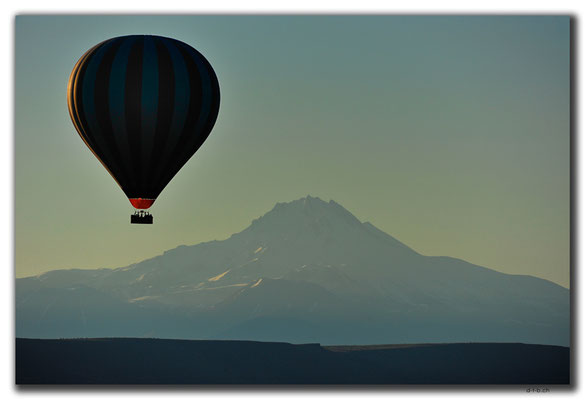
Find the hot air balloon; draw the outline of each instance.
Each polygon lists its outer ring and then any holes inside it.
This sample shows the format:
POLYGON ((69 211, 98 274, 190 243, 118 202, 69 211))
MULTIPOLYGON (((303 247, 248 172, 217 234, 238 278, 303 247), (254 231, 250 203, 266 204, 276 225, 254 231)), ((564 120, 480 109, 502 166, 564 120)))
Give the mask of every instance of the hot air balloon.
POLYGON ((212 130, 219 111, 220 94, 218 80, 209 62, 194 48, 180 41, 170 38, 147 35, 129 35, 110 39, 102 42, 87 51, 74 66, 68 83, 67 100, 70 115, 75 128, 85 143, 118 184, 136 210, 131 217, 131 223, 152 223, 152 215, 147 210, 154 202, 165 187, 204 142, 212 130))

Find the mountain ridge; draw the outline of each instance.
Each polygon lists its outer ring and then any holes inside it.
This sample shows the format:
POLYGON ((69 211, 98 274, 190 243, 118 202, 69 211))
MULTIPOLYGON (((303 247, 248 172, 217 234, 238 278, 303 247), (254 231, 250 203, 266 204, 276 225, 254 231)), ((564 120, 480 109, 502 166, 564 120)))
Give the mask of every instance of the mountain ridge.
MULTIPOLYGON (((82 309, 52 309, 51 304, 66 304, 52 297, 71 298, 77 287, 87 287, 116 302, 121 302, 129 313, 152 313, 163 320, 171 318, 179 328, 152 325, 152 330, 171 337, 204 338, 227 337, 237 339, 279 340, 282 335, 289 341, 312 339, 327 343, 359 343, 405 341, 413 337, 423 340, 511 338, 550 344, 567 344, 569 336, 569 291, 561 286, 541 278, 506 274, 450 257, 422 255, 368 222, 363 223, 338 203, 309 196, 287 203, 279 203, 244 229, 226 239, 179 246, 144 261, 113 269, 78 270, 54 270, 34 277, 18 278, 16 284, 17 332, 31 332, 42 336, 43 324, 36 321, 42 314, 33 304, 43 309, 42 320, 52 313, 60 317, 62 337, 69 337, 72 325, 79 331, 88 326, 87 312, 82 309), (254 330, 254 320, 262 321, 263 328, 254 330), (361 330, 356 324, 369 327, 361 330), (266 335, 269 330, 276 336, 266 335)), ((115 324, 102 315, 104 327, 115 324)), ((99 314, 99 304, 88 308, 99 314)))

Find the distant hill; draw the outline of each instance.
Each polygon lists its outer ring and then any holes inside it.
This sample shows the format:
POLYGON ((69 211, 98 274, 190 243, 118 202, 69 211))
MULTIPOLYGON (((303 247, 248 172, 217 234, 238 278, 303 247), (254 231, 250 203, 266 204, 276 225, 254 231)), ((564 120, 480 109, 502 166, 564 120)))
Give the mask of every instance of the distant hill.
POLYGON ((280 203, 245 229, 225 240, 178 247, 156 257, 123 268, 88 270, 56 270, 36 276, 16 280, 16 334, 20 337, 54 338, 123 336, 198 339, 237 339, 299 343, 354 344, 426 342, 517 342, 568 346, 570 339, 570 290, 543 279, 501 273, 454 258, 423 256, 368 222, 362 223, 338 203, 309 196, 289 203, 280 203))
POLYGON ((534 385, 569 384, 569 348, 554 346, 486 343, 410 345, 406 346, 376 346, 322 347, 317 344, 293 345, 286 343, 271 343, 236 341, 201 341, 138 339, 43 340, 35 339, 16 339, 16 384, 485 384, 511 384, 534 385))

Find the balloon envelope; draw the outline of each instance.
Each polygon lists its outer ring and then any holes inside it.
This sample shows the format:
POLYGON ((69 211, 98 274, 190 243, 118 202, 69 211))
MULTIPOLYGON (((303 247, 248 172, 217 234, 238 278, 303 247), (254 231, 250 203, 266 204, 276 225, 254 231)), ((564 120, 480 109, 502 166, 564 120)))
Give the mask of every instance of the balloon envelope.
POLYGON ((77 131, 86 144, 120 186, 134 207, 140 209, 148 209, 164 188, 181 168, 203 143, 213 128, 219 109, 220 96, 218 80, 210 64, 197 50, 178 40, 156 36, 132 35, 109 39, 91 48, 79 59, 70 76, 67 97, 70 116, 77 131))

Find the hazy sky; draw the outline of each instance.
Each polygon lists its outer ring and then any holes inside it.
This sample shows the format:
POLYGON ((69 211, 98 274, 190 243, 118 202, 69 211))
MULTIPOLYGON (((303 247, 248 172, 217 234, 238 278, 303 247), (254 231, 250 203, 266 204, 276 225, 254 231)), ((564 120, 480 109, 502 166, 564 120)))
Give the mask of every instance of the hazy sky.
POLYGON ((272 208, 274 204, 310 195, 335 200, 363 221, 368 221, 423 254, 453 256, 506 273, 535 275, 569 286, 569 111, 570 98, 569 17, 317 16, 18 16, 15 23, 15 256, 17 278, 59 268, 119 267, 148 258, 179 245, 226 238, 272 208), (66 84, 74 64, 84 51, 104 39, 125 34, 156 34, 180 39, 201 51, 214 67, 220 83, 222 98, 217 124, 206 142, 160 195, 152 210, 156 222, 151 226, 130 225, 129 216, 133 209, 121 190, 81 140, 71 123, 66 104, 66 84))

